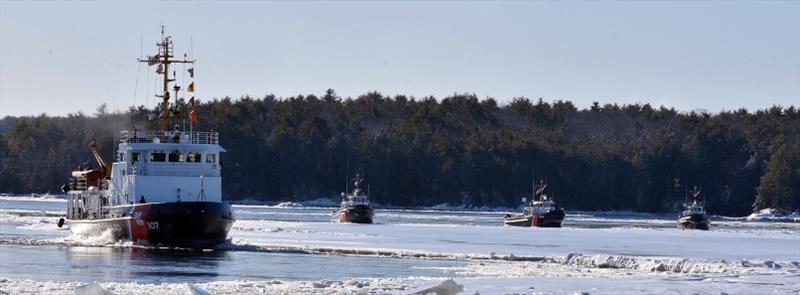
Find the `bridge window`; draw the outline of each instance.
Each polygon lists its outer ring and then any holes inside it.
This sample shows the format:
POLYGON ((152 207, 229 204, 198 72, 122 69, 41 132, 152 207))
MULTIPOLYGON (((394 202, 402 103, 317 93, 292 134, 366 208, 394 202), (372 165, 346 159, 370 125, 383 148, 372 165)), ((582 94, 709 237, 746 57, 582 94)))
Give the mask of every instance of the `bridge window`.
POLYGON ((195 163, 200 163, 201 161, 201 154, 197 152, 189 152, 188 154, 187 152, 186 162, 195 163))
POLYGON ((210 153, 208 154, 206 154, 206 163, 216 163, 216 154, 210 153))
POLYGON ((169 162, 181 162, 181 153, 178 151, 174 151, 169 154, 169 162))
POLYGON ((132 152, 134 153, 131 153, 131 160, 132 162, 136 162, 139 161, 140 153, 136 152, 132 152))
POLYGON ((154 152, 150 154, 150 161, 153 162, 165 162, 166 158, 166 154, 162 152, 154 152))

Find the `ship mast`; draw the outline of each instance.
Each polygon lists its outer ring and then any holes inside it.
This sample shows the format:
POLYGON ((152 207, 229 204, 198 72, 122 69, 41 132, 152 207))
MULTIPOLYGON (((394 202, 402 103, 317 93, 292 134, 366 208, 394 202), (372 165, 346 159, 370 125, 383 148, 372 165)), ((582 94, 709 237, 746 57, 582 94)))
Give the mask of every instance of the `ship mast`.
MULTIPOLYGON (((138 59, 139 62, 146 62, 149 66, 158 65, 157 73, 163 75, 163 91, 161 95, 156 95, 156 97, 162 98, 161 131, 166 131, 169 126, 169 121, 170 117, 169 106, 170 95, 169 90, 169 83, 175 81, 175 77, 172 79, 169 78, 169 65, 174 63, 193 64, 195 60, 179 60, 173 59, 173 43, 171 39, 171 36, 165 35, 165 26, 162 24, 161 29, 162 37, 160 42, 156 44, 159 49, 158 55, 150 56, 146 59, 138 59)), ((176 103, 178 98, 178 91, 180 90, 180 86, 174 85, 176 103)))

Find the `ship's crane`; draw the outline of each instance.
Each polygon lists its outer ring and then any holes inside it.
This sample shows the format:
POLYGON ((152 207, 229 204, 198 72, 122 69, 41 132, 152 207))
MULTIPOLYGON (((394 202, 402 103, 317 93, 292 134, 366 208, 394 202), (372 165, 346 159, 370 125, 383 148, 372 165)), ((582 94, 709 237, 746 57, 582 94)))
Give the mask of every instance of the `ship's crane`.
POLYGON ((89 146, 93 155, 95 158, 100 168, 103 173, 105 178, 110 179, 110 172, 111 166, 107 160, 103 157, 99 147, 95 141, 92 141, 92 142, 89 146))

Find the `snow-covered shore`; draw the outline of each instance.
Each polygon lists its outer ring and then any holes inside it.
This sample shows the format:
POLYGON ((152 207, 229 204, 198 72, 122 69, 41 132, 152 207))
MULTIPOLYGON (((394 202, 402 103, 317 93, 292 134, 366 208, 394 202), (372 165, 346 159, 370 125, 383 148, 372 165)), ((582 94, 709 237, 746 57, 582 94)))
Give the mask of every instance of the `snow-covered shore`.
POLYGON ((768 208, 751 214, 744 218, 748 221, 758 221, 781 222, 800 222, 800 211, 790 212, 784 212, 776 209, 768 208))

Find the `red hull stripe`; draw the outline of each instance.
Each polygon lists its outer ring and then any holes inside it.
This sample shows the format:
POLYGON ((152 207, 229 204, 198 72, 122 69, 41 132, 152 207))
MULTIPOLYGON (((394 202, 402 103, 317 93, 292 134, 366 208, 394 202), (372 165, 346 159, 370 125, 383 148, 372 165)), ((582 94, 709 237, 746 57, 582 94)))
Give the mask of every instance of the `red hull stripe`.
POLYGON ((132 242, 142 241, 148 241, 148 227, 146 218, 150 206, 137 206, 132 209, 131 216, 133 217, 130 221, 131 237, 132 242))

